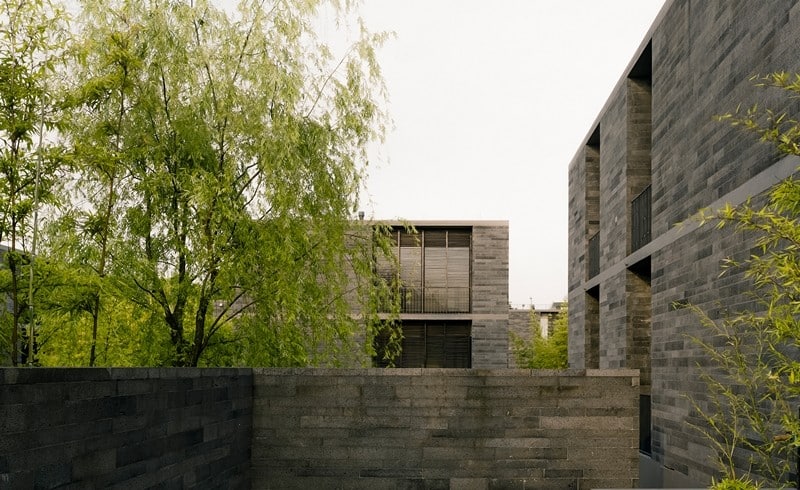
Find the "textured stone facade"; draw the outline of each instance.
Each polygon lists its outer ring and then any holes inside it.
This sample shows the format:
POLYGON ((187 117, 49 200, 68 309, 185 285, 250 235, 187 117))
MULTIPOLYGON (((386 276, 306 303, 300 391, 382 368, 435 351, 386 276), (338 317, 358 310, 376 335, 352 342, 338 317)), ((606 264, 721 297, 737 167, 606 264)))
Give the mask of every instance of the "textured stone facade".
POLYGON ((508 296, 509 278, 509 261, 508 222, 477 222, 472 229, 472 330, 473 368, 486 369, 504 368, 509 366, 508 351, 508 324, 509 302, 508 296))
POLYGON ((629 370, 566 371, 443 369, 103 369, 3 368, 0 377, 0 488, 161 488, 168 489, 361 488, 365 489, 534 488, 546 490, 635 487, 638 479, 636 438, 638 372, 629 370))
POLYGON ((252 371, 247 369, 105 369, 0 368, 0 488, 19 489, 44 488, 117 488, 250 489, 249 475, 252 411, 252 371))
POLYGON ((638 482, 637 420, 638 416, 638 376, 636 371, 565 371, 425 369, 359 370, 258 369, 254 371, 254 402, 252 470, 253 488, 474 489, 534 488, 544 490, 594 488, 635 488, 638 482))
POLYGON ((799 104, 774 91, 755 88, 751 76, 778 71, 799 71, 800 5, 789 0, 763 2, 710 0, 672 0, 665 5, 576 154, 569 168, 569 259, 570 367, 641 368, 642 394, 652 413, 652 440, 645 450, 660 468, 659 484, 706 485, 715 473, 706 441, 686 423, 695 421, 687 395, 703 403, 706 391, 695 367, 704 357, 687 337, 706 335, 693 312, 673 305, 691 303, 718 318, 724 308, 732 310, 748 305, 751 284, 740 273, 719 277, 721 260, 748 254, 753 242, 727 229, 715 230, 712 226, 678 225, 703 208, 739 203, 766 190, 772 183, 795 172, 799 161, 778 156, 773 148, 712 117, 754 104, 786 110, 796 118, 799 104), (641 249, 634 249, 633 201, 649 186, 651 195, 650 239, 641 249), (599 230, 599 257, 591 257, 589 239, 599 230), (590 273, 591 260, 597 260, 598 273, 590 273))

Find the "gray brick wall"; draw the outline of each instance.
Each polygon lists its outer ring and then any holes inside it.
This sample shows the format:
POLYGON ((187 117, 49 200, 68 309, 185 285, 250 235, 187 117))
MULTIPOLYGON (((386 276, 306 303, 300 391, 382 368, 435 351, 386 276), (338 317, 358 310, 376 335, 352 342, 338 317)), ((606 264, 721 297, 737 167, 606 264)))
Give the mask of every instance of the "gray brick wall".
POLYGON ((509 367, 507 319, 487 319, 479 317, 472 322, 472 367, 476 369, 500 369, 509 367))
POLYGON ((627 355, 627 320, 626 309, 624 308, 626 296, 626 270, 613 275, 603 283, 600 289, 599 314, 599 368, 604 369, 625 367, 627 355))
POLYGON ((626 312, 627 316, 626 327, 626 356, 624 365, 629 368, 640 369, 640 383, 644 394, 650 394, 651 378, 651 350, 652 295, 649 277, 644 277, 638 273, 629 270, 625 272, 626 278, 626 312))
POLYGON ((595 362, 591 334, 599 329, 599 367, 641 368, 643 392, 652 392, 653 460, 703 487, 714 474, 707 442, 687 425, 694 420, 687 395, 704 403, 706 391, 695 366, 705 358, 687 338, 691 335, 705 335, 696 316, 688 310, 670 306, 675 302, 690 302, 718 318, 725 311, 754 305, 747 295, 753 287, 740 273, 719 277, 721 261, 727 256, 742 257, 749 253, 753 241, 727 230, 676 228, 677 224, 731 192, 743 190, 755 194, 763 190, 757 178, 782 165, 776 150, 726 124, 714 121, 713 116, 753 105, 787 110, 794 118, 800 111, 800 100, 789 100, 778 91, 754 88, 752 76, 777 71, 800 71, 800 4, 792 0, 749 1, 743 0, 671 0, 629 64, 630 70, 649 42, 652 47, 652 85, 629 79, 627 69, 589 131, 589 136, 599 127, 599 212, 601 272, 594 280, 587 278, 586 241, 593 232, 591 208, 594 202, 593 165, 595 154, 588 135, 569 166, 569 236, 570 366, 590 366, 595 362), (630 200, 649 180, 652 186, 652 244, 633 254, 630 248, 630 200), (649 257, 649 274, 632 266, 649 257))
POLYGON ((637 447, 638 372, 629 370, 559 371, 434 369, 50 369, 0 368, 0 488, 370 488, 529 488, 552 489, 635 486, 638 478, 637 447))
MULTIPOLYGON (((797 115, 798 103, 789 103, 777 92, 753 88, 751 76, 782 70, 793 72, 800 68, 797 56, 800 11, 796 2, 775 0, 768 2, 702 2, 676 1, 653 34, 653 223, 655 236, 669 232, 675 225, 773 165, 779 158, 774 149, 725 124, 712 121, 712 116, 734 110, 737 105, 785 108, 797 115)), ((707 391, 698 378, 697 363, 704 363, 705 356, 687 337, 707 335, 691 310, 671 308, 673 301, 690 302, 717 318, 722 311, 754 306, 747 297, 753 286, 740 273, 719 277, 721 261, 726 257, 748 255, 752 243, 746 237, 706 227, 693 232, 654 253, 652 260, 652 390, 654 459, 700 483, 706 483, 715 473, 707 442, 686 424, 694 421, 687 395, 703 404, 707 391)))
POLYGON ((473 352, 472 367, 482 369, 506 368, 509 364, 508 349, 508 314, 509 310, 508 291, 509 278, 508 273, 509 264, 508 251, 508 226, 486 225, 475 225, 472 230, 473 259, 472 266, 472 346, 473 352))
POLYGON ((100 369, 2 368, 0 375, 0 488, 151 488, 250 489, 249 469, 252 410, 252 371, 245 369, 100 369))
POLYGON ((473 284, 472 299, 472 312, 478 314, 496 314, 507 315, 509 307, 508 296, 508 269, 509 265, 508 252, 508 226, 479 226, 473 226, 473 247, 472 280, 473 284))
POLYGON ((750 78, 755 75, 779 71, 797 72, 800 68, 798 29, 800 22, 800 6, 792 0, 772 0, 768 2, 675 0, 653 35, 653 183, 660 191, 654 201, 655 215, 654 226, 660 235, 691 214, 740 185, 775 162, 775 151, 768 146, 755 144, 755 139, 746 137, 740 130, 712 121, 712 116, 733 111, 738 104, 748 107, 757 102, 763 107, 786 107, 797 113, 798 103, 787 106, 785 98, 776 91, 766 91, 754 88, 750 78))
POLYGON ((585 292, 582 287, 588 273, 587 240, 596 231, 589 228, 587 215, 592 199, 588 194, 592 186, 588 184, 587 175, 587 151, 592 152, 591 148, 581 147, 574 158, 569 168, 568 235, 568 272, 569 334, 568 356, 570 367, 581 369, 587 367, 585 362, 586 354, 585 342, 587 337, 585 329, 587 325, 586 315, 585 292))
POLYGON ((626 98, 622 96, 611 99, 611 103, 603 115, 600 125, 601 145, 600 143, 599 182, 600 266, 603 270, 610 264, 618 262, 627 255, 627 245, 626 241, 628 226, 626 213, 628 208, 627 197, 626 167, 627 145, 627 128, 626 123, 627 113, 626 98))
POLYGON ((254 379, 253 488, 529 488, 546 489, 636 487, 638 479, 638 375, 634 370, 606 371, 445 370, 441 369, 347 370, 256 369, 254 379))

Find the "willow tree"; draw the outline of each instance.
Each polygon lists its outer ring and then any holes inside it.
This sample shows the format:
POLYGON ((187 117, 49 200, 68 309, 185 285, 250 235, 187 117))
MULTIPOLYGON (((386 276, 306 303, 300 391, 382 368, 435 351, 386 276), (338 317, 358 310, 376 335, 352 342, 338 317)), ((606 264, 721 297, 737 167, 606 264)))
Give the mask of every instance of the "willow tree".
POLYGON ((64 363, 94 366, 98 360, 98 336, 103 326, 105 334, 104 359, 108 360, 108 345, 116 316, 107 310, 121 309, 113 281, 108 280, 114 244, 120 239, 121 229, 118 214, 130 183, 129 161, 136 156, 134 146, 123 144, 123 140, 136 136, 131 115, 135 97, 136 81, 141 76, 142 61, 136 39, 138 28, 134 23, 122 28, 113 17, 120 12, 105 9, 98 5, 86 3, 84 16, 91 20, 71 43, 70 90, 64 104, 69 116, 65 122, 62 140, 71 150, 77 182, 62 189, 65 196, 58 217, 47 229, 48 255, 55 263, 50 269, 48 295, 43 300, 51 317, 43 336, 45 342, 50 343, 52 338, 67 337, 73 345, 69 353, 58 358, 64 363), (88 332, 83 331, 84 321, 88 317, 89 324, 88 332))
MULTIPOLYGON (((347 290, 358 287, 356 298, 368 307, 373 289, 369 234, 356 232, 351 218, 357 208, 358 191, 365 169, 367 144, 382 136, 385 118, 378 101, 384 92, 373 50, 384 38, 361 29, 359 37, 339 59, 317 39, 311 27, 321 5, 313 1, 243 1, 234 15, 203 1, 85 1, 78 38, 87 43, 77 72, 87 74, 77 92, 86 134, 79 134, 83 149, 73 190, 94 196, 73 229, 76 234, 90 227, 91 268, 104 284, 114 285, 114 301, 126 301, 162 323, 171 353, 162 362, 177 365, 246 363, 291 365, 336 364, 354 348, 361 323, 352 318, 347 290)), ((99 301, 101 289, 96 286, 90 310, 101 313, 115 307, 99 301)), ((347 7, 333 7, 342 19, 352 14, 347 7)))
MULTIPOLYGON (((0 287, 10 298, 10 322, 3 322, 0 331, 0 349, 7 344, 12 363, 16 365, 20 358, 19 346, 21 323, 26 314, 28 302, 24 294, 27 284, 22 274, 23 267, 28 263, 37 202, 50 200, 55 171, 60 161, 57 149, 46 144, 43 133, 54 128, 58 121, 57 101, 53 95, 53 86, 48 86, 61 56, 64 45, 64 14, 48 2, 42 0, 18 1, 7 1, 0 2, 0 242, 7 243, 9 248, 2 258, 7 270, 0 277, 0 287)), ((5 308, 0 307, 0 316, 6 317, 5 308)))

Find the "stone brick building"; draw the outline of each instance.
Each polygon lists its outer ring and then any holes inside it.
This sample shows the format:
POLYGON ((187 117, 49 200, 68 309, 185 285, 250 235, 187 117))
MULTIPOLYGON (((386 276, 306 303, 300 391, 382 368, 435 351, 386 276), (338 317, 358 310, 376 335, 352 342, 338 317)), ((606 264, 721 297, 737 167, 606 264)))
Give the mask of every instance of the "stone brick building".
POLYGON ((395 362, 398 367, 459 367, 492 369, 508 367, 508 221, 410 221, 418 233, 407 233, 401 223, 393 223, 395 250, 399 271, 388 261, 384 261, 381 273, 391 275, 398 274, 402 282, 400 319, 404 333, 402 357, 395 362))
POLYGON ((740 274, 720 276, 720 263, 725 257, 748 255, 752 242, 730 230, 698 225, 688 219, 701 209, 740 203, 798 170, 798 160, 777 154, 773 148, 712 117, 755 104, 797 114, 798 104, 776 92, 754 87, 752 76, 778 71, 800 71, 800 4, 793 0, 748 1, 744 0, 668 0, 578 149, 569 167, 569 275, 570 365, 574 368, 635 368, 641 370, 640 450, 642 455, 642 486, 703 486, 716 474, 707 441, 687 425, 696 420, 688 397, 705 404, 705 386, 698 378, 697 364, 703 362, 703 352, 687 337, 706 335, 695 314, 682 305, 693 304, 717 318, 723 310, 748 306, 751 284, 740 274))

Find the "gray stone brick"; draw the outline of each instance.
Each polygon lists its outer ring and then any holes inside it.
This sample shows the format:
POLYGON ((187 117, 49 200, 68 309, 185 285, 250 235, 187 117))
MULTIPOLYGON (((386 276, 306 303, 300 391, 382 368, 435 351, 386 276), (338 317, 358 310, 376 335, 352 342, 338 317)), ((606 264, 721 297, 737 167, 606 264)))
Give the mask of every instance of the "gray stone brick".
POLYGON ((249 488, 249 453, 252 416, 252 377, 241 370, 222 370, 76 369, 10 369, 3 369, 3 379, 10 383, 2 386, 4 392, 14 395, 0 398, 0 420, 13 423, 17 431, 14 437, 4 437, 0 446, 0 471, 14 487, 20 482, 19 488, 101 488, 117 485, 130 488, 140 487, 183 488, 184 475, 205 488, 249 488), (186 397, 185 392, 193 388, 193 378, 203 378, 204 395, 186 397), (240 475, 223 483, 216 481, 217 475, 228 473, 231 468, 240 475), (205 479, 197 478, 196 473, 212 468, 215 474, 205 479), (236 411, 231 409, 233 393, 241 395, 236 411), (204 424, 214 428, 209 434, 205 434, 204 424), (225 386, 246 385, 246 389, 225 386))
POLYGON ((472 481, 501 488, 507 484, 521 485, 524 478, 540 482, 542 488, 557 488, 568 479, 573 483, 585 477, 573 476, 586 473, 596 482, 635 481, 638 467, 635 423, 638 405, 638 375, 636 371, 596 372, 589 377, 582 370, 535 372, 520 370, 464 370, 428 369, 384 371, 349 371, 343 376, 333 370, 293 371, 275 369, 257 370, 257 375, 273 379, 255 381, 256 386, 271 386, 278 378, 289 385, 302 384, 307 377, 325 385, 347 387, 348 395, 356 394, 346 413, 337 405, 318 406, 313 390, 255 392, 255 396, 269 397, 269 404, 254 400, 254 432, 253 461, 253 482, 255 487, 283 486, 292 474, 296 488, 345 485, 359 488, 368 482, 393 488, 412 482, 445 482, 455 488, 472 481), (562 385, 578 399, 600 400, 605 396, 608 403, 560 409, 551 416, 564 424, 554 429, 538 429, 541 411, 556 408, 563 393, 557 389, 562 385), (291 397, 295 412, 313 411, 316 415, 299 415, 305 427, 290 421, 277 430, 286 413, 280 397, 291 397), (606 469, 625 461, 625 471, 591 474, 605 447, 613 459, 606 460, 606 469), (591 445, 566 442, 588 439, 591 445), (545 469, 556 472, 547 478, 545 469), (359 475, 351 480, 341 475, 359 475))
POLYGON ((570 335, 569 358, 571 367, 630 368, 641 369, 641 393, 652 395, 653 459, 663 467, 670 467, 704 487, 715 473, 707 460, 707 447, 687 425, 692 413, 685 396, 706 397, 695 366, 704 360, 702 352, 684 341, 687 335, 707 336, 697 317, 687 309, 672 307, 676 302, 696 305, 717 319, 724 310, 755 306, 748 294, 753 286, 740 272, 719 277, 721 259, 748 256, 754 237, 738 235, 727 229, 715 230, 712 226, 675 228, 701 209, 744 194, 757 195, 766 189, 760 175, 785 176, 791 172, 773 148, 729 125, 713 121, 712 117, 755 104, 796 114, 800 108, 799 100, 787 100, 781 92, 754 88, 752 74, 800 70, 797 54, 800 23, 796 1, 784 0, 768 2, 676 0, 669 2, 637 52, 631 66, 650 49, 652 66, 649 82, 625 72, 572 160, 569 170, 569 269, 570 335), (649 183, 652 190, 652 242, 638 253, 631 248, 631 199, 649 183), (588 238, 600 231, 600 273, 591 279, 588 272, 588 238), (642 272, 633 266, 648 257, 649 271, 642 272))

